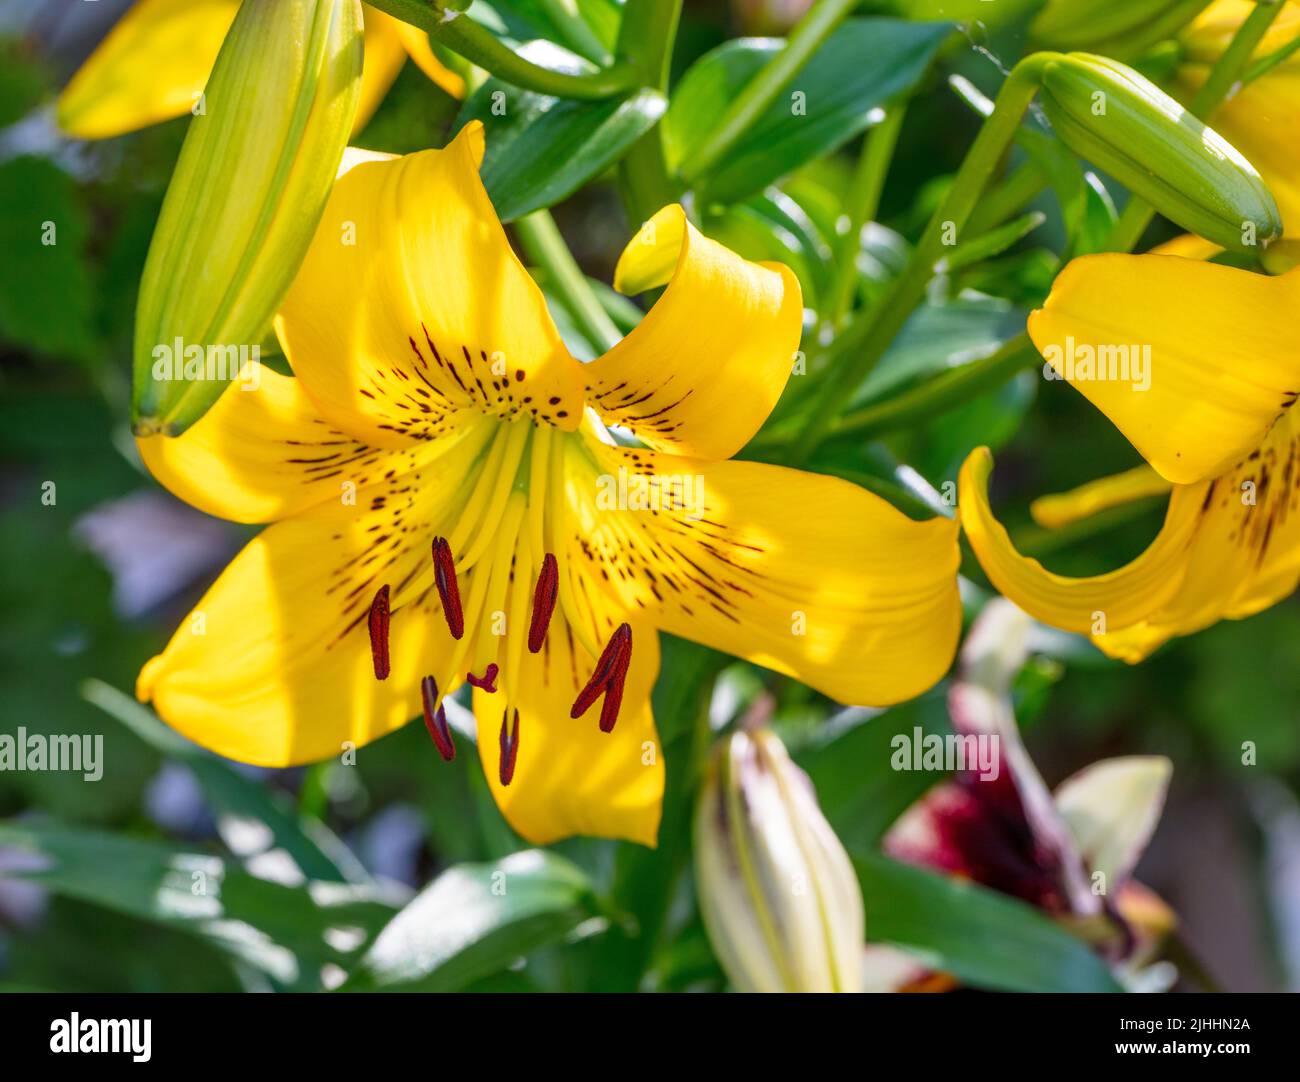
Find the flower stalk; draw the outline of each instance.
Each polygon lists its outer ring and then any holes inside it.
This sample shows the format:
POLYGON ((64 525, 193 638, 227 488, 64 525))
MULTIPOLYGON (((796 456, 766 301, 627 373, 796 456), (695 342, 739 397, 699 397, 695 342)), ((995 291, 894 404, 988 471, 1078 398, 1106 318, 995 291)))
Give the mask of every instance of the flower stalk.
POLYGON ((524 89, 556 97, 586 100, 601 100, 629 92, 636 87, 636 76, 631 66, 617 62, 610 66, 591 72, 578 74, 553 70, 531 62, 521 56, 463 11, 426 0, 365 0, 372 6, 400 20, 423 30, 439 43, 506 82, 524 89))

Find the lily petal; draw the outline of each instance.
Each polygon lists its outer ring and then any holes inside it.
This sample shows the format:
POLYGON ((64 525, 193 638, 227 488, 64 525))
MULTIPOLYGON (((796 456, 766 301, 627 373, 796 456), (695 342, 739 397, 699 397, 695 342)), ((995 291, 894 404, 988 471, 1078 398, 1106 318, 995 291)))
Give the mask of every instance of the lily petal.
POLYGON ((633 623, 633 647, 620 715, 612 732, 602 732, 597 722, 598 707, 575 720, 569 716, 574 700, 593 672, 596 660, 579 644, 561 613, 556 615, 540 653, 525 655, 518 687, 519 739, 514 774, 508 786, 501 783, 496 725, 506 707, 506 695, 474 690, 474 712, 478 722, 478 750, 490 789, 511 826, 533 844, 545 844, 574 834, 628 839, 652 847, 656 846, 664 785, 664 765, 649 698, 659 666, 659 645, 654 626, 643 620, 633 623))
POLYGON ((1274 421, 1300 391, 1300 360, 1290 322, 1278 314, 1300 309, 1300 272, 1274 278, 1228 267, 1173 257, 1102 255, 1076 259, 1058 276, 1045 307, 1030 315, 1028 332, 1046 359, 1113 422, 1162 477, 1186 485, 1216 476, 1258 447, 1274 421), (1100 370, 1117 347, 1131 355, 1145 347, 1150 348, 1149 388, 1140 390, 1128 379, 1087 378, 1082 370, 1072 372, 1068 357, 1083 360, 1079 350, 1092 350, 1100 370))
POLYGON ((366 7, 366 18, 368 25, 371 20, 387 23, 402 45, 406 52, 429 79, 453 97, 460 99, 465 96, 465 81, 460 75, 444 66, 437 57, 429 43, 428 35, 422 29, 386 15, 374 8, 366 7))
POLYGON ((473 121, 445 148, 355 166, 338 180, 310 249, 277 318, 277 331, 303 388, 328 420, 381 446, 401 446, 446 435, 458 412, 528 417, 572 431, 581 418, 584 401, 581 368, 565 349, 541 293, 511 249, 477 173, 485 145, 482 124, 473 121))
POLYGON ((957 523, 941 518, 920 522, 910 520, 881 499, 842 480, 764 464, 680 458, 655 452, 587 443, 569 451, 568 497, 582 543, 568 557, 596 582, 607 581, 630 611, 646 611, 662 629, 798 678, 842 702, 881 705, 911 698, 934 684, 950 666, 959 632, 957 523))
POLYGON ((58 124, 69 134, 82 139, 109 138, 190 112, 205 85, 223 41, 239 7, 239 0, 138 0, 115 25, 66 86, 57 103, 58 124))
POLYGON ((802 328, 802 293, 794 273, 780 263, 753 264, 695 230, 679 205, 671 205, 656 214, 626 248, 615 271, 615 288, 631 294, 669 283, 662 296, 633 331, 609 351, 584 368, 591 403, 608 423, 622 426, 656 449, 715 459, 728 458, 745 445, 769 415, 790 376, 802 328))
POLYGON ((1035 522, 1047 529, 1057 529, 1114 508, 1143 499, 1168 493, 1172 485, 1144 463, 1128 471, 1089 482, 1070 491, 1038 498, 1031 503, 1030 512, 1035 522))
MULTIPOLYGON (((368 445, 326 423, 295 380, 261 367, 257 388, 232 384, 202 418, 177 438, 154 436, 137 440, 137 447, 150 472, 177 497, 210 514, 237 522, 260 523, 286 518, 324 501, 339 501, 390 474, 407 475, 452 449, 456 439, 394 451, 368 445)), ((482 443, 482 433, 465 428, 459 435, 482 443)))
POLYGON ((1180 588, 1186 568, 1186 550, 1201 515, 1194 486, 1175 486, 1163 527, 1151 546, 1131 563, 1118 570, 1094 577, 1072 578, 1048 571, 1037 561, 1018 554, 1005 528, 996 520, 988 503, 988 482, 993 460, 987 448, 976 448, 963 464, 959 480, 959 502, 962 527, 983 569, 998 590, 1035 618, 1065 630, 1088 634, 1099 631, 1099 615, 1104 618, 1100 628, 1118 630, 1140 622, 1161 608, 1180 588))
MULTIPOLYGON (((395 729, 421 712, 420 682, 435 660, 451 656, 453 642, 440 612, 430 564, 430 539, 460 510, 457 486, 432 484, 431 471, 417 470, 357 490, 356 507, 337 501, 319 503, 301 515, 269 526, 235 558, 179 627, 164 652, 147 663, 137 681, 137 695, 184 735, 223 756, 258 765, 283 766, 339 755, 346 741, 358 747, 395 729), (376 680, 367 616, 381 585, 390 586, 389 677, 376 680)), ((466 440, 439 461, 438 472, 460 477, 468 469, 476 447, 466 440)))
POLYGON ((1116 892, 1130 876, 1149 841, 1161 814, 1172 770, 1172 762, 1164 756, 1130 756, 1105 760, 1090 765, 1064 781, 1055 792, 1056 806, 1077 842, 1090 872, 1104 875, 1106 893, 1116 892))

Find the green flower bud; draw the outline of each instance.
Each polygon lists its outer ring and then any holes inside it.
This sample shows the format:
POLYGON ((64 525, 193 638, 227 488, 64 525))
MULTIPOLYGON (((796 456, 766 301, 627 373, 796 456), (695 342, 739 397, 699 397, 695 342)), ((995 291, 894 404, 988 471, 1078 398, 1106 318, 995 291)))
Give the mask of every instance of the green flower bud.
POLYGON ((694 860, 698 896, 709 937, 733 985, 741 991, 860 991, 863 984, 864 908, 860 888, 849 858, 820 811, 810 779, 791 762, 781 741, 770 731, 733 734, 716 749, 697 805, 694 829, 694 860))
POLYGON ((1180 226, 1232 251, 1257 252, 1282 232, 1277 204, 1252 165, 1221 136, 1187 112, 1185 108, 1131 68, 1107 58, 1080 53, 1048 55, 1042 64, 1040 101, 1056 133, 1072 150, 1109 174, 1180 226))
POLYGON ((1049 0, 1030 26, 1034 41, 1048 48, 1067 50, 1093 50, 1111 56, 1132 57, 1140 55, 1153 45, 1175 35, 1209 5, 1210 0, 1049 0))
POLYGON ((244 0, 220 51, 204 95, 199 99, 162 207, 144 269, 136 315, 133 420, 137 435, 177 435, 202 415, 255 352, 304 255, 324 209, 351 128, 359 97, 362 60, 362 20, 360 0, 244 0))

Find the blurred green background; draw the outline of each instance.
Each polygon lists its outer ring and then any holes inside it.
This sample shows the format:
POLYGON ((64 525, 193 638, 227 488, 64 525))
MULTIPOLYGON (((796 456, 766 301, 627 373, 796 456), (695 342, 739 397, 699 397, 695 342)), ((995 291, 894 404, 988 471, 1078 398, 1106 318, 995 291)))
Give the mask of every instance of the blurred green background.
MULTIPOLYGON (((98 783, 55 773, 0 772, 0 987, 79 990, 179 990, 333 986, 399 905, 449 867, 489 867, 525 847, 496 812, 472 754, 443 765, 416 724, 364 749, 356 765, 263 771, 198 756, 129 700, 137 672, 249 534, 171 499, 140 468, 126 425, 134 296, 155 217, 186 127, 183 119, 102 144, 77 144, 58 135, 48 109, 55 92, 123 5, 4 0, 0 23, 0 732, 103 734, 105 771, 98 783), (1 875, 31 859, 14 841, 27 829, 49 830, 41 844, 68 857, 65 873, 41 884, 1 875), (225 913, 187 911, 194 874, 222 874, 225 913), (58 222, 58 246, 39 249, 39 222, 58 222), (305 873, 337 891, 299 891, 305 873), (44 482, 56 484, 54 505, 41 502, 44 482)), ((1176 955, 1186 988, 1300 989, 1300 608, 1294 598, 1246 622, 1224 622, 1131 669, 1083 648, 1035 664, 1038 692, 1023 716, 1030 748, 1050 785, 1102 756, 1163 753, 1176 764, 1169 804, 1138 875, 1180 914, 1176 955), (1257 765, 1242 765, 1242 741, 1255 742, 1257 765)), ((682 866, 682 819, 665 824, 678 834, 656 854, 583 839, 552 847, 563 863, 542 871, 539 897, 516 899, 510 939, 441 973, 434 987, 515 989, 722 987, 682 866)), ((886 478, 903 461, 939 489, 974 445, 988 442, 999 454, 995 500, 1011 525, 1027 525, 1027 500, 1136 464, 1137 454, 1070 388, 1026 372, 876 444, 826 447, 818 466, 886 478)), ((870 850, 902 799, 861 734, 889 720, 850 718, 800 684, 733 662, 707 702, 707 679, 724 661, 688 644, 668 643, 656 704, 667 755, 684 754, 696 712, 707 706, 717 727, 734 719, 761 687, 776 696, 778 730, 811 770, 829 816, 851 850, 870 850)), ((936 366, 972 343, 1009 339, 1049 282, 1063 229, 1053 199, 1041 199, 1047 225, 981 271, 985 300, 921 313, 893 360, 936 366)), ((879 217, 889 244, 916 236, 934 199, 924 194, 954 169, 977 126, 968 108, 937 83, 909 111, 879 217)), ((444 142, 458 107, 409 65, 360 140, 361 145, 400 152, 444 142)), ((610 181, 597 181, 554 210, 587 273, 605 281, 631 230, 610 181)), ((1159 526, 1160 507, 1152 506, 1044 558, 1052 569, 1079 572, 1111 568, 1138 553, 1159 526)), ((819 208, 832 214, 853 160, 848 152, 799 172, 768 192, 817 238, 819 208)), ((689 3, 677 46, 676 68, 762 19, 764 4, 689 3)), ((997 52, 1015 44, 995 37, 945 55, 945 66, 995 89, 997 52)), ((474 872, 440 882, 462 908, 494 904, 474 872)), ((762 243, 733 221, 714 232, 749 255, 762 243)), ((893 713, 898 726, 943 700, 934 696, 893 713)))

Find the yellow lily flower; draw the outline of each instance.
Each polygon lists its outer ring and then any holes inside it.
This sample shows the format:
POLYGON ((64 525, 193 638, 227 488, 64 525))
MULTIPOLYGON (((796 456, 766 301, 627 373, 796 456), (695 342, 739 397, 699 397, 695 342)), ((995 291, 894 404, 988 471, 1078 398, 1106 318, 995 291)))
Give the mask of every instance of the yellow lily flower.
POLYGON ((513 827, 537 844, 581 832, 655 844, 664 773, 650 702, 661 628, 791 675, 846 703, 885 703, 910 698, 935 682, 951 662, 959 629, 956 522, 909 520, 879 498, 841 480, 758 463, 727 461, 758 429, 783 391, 800 338, 803 306, 796 277, 782 264, 752 264, 694 230, 678 205, 660 211, 623 253, 614 282, 621 290, 667 287, 636 329, 602 357, 582 365, 566 351, 539 290, 513 253, 478 176, 485 142, 481 125, 471 124, 445 149, 355 165, 338 180, 309 252, 276 320, 295 379, 264 371, 255 394, 234 385, 180 438, 143 438, 138 445, 152 473, 183 500, 229 520, 273 523, 235 558, 166 647, 141 671, 136 692, 182 733, 232 759, 277 766, 321 759, 380 737, 422 713, 443 756, 455 754, 441 700, 468 679, 480 728, 479 753, 492 792, 513 827), (643 447, 615 444, 600 420, 635 433, 643 447))
MULTIPOLYGON (((1287 231, 1300 230, 1300 54, 1290 57, 1253 82, 1237 89, 1207 120, 1256 167, 1275 199, 1287 231)), ((1241 25, 1257 4, 1252 0, 1216 0, 1202 12, 1183 35, 1185 58, 1176 77, 1187 99, 1199 89, 1241 25)), ((1300 36, 1300 6, 1286 2, 1258 46, 1254 58, 1266 56, 1300 36)))
POLYGON ((987 487, 993 459, 985 447, 972 452, 960 473, 960 517, 969 541, 989 578, 1002 593, 1039 620, 1089 636, 1106 653, 1135 663, 1173 636, 1188 634, 1224 618, 1248 617, 1292 593, 1300 580, 1300 411, 1291 408, 1300 392, 1300 357, 1295 348, 1293 322, 1300 305, 1300 271, 1274 277, 1173 256, 1100 255, 1074 260, 1058 278, 1047 303, 1029 318, 1030 337, 1060 378, 1067 379, 1112 421, 1150 464, 1035 506, 1034 513, 1045 525, 1058 525, 1108 507, 1168 490, 1170 498, 1163 526, 1149 548, 1124 568, 1098 576, 1075 579, 1055 574, 1017 552, 989 507, 987 487), (1145 375, 1135 360, 1145 355, 1145 375))
MULTIPOLYGON (((191 110, 203 91, 240 0, 137 0, 68 82, 57 103, 58 123, 70 135, 84 139, 110 138, 179 116, 191 110)), ((464 96, 464 80, 439 62, 424 32, 368 6, 364 11, 364 61, 361 93, 354 130, 360 130, 377 108, 409 55, 435 84, 456 97, 464 96)))

